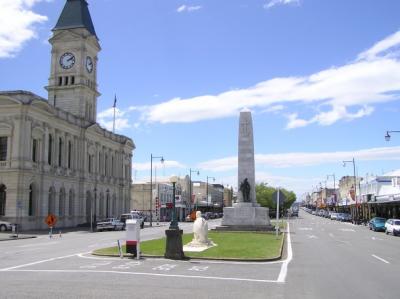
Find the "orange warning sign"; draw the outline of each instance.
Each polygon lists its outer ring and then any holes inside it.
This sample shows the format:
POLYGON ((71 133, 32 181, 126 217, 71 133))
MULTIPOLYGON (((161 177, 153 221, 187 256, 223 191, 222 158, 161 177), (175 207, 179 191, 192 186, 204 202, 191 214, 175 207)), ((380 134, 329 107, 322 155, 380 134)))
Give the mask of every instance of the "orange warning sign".
POLYGON ((56 224, 57 220, 56 216, 52 214, 49 214, 46 218, 45 222, 49 227, 53 227, 56 224))

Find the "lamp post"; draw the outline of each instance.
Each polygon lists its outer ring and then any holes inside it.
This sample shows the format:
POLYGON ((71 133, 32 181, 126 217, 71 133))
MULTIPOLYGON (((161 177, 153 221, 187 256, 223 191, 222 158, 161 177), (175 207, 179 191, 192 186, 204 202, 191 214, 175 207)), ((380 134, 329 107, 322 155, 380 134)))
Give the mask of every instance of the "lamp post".
POLYGON ((353 156, 353 159, 348 161, 343 161, 343 167, 347 166, 346 165, 346 163, 351 163, 353 164, 353 168, 354 186, 354 193, 356 204, 355 217, 353 217, 353 220, 356 220, 354 219, 357 215, 358 217, 357 196, 357 186, 356 175, 355 164, 355 160, 353 156))
POLYGON ((400 131, 387 131, 385 136, 385 140, 388 141, 390 141, 391 137, 390 133, 400 133, 400 131))
POLYGON ((152 165, 153 159, 160 159, 160 162, 163 163, 164 163, 164 159, 163 156, 153 156, 151 153, 151 164, 150 181, 150 226, 152 226, 152 210, 153 212, 152 205, 153 192, 152 185, 152 169, 153 169, 152 165))
POLYGON ((172 198, 173 196, 172 209, 171 222, 169 228, 170 229, 179 229, 176 214, 176 200, 175 202, 176 186, 177 178, 178 177, 174 176, 172 178, 171 176, 170 182, 172 183, 173 187, 173 191, 172 198))
POLYGON ((189 198, 190 202, 191 204, 192 202, 192 182, 191 177, 192 173, 196 173, 197 175, 201 175, 200 174, 199 170, 192 170, 190 167, 190 176, 189 189, 190 195, 189 193, 190 199, 189 198))
POLYGON ((209 207, 208 203, 209 201, 208 194, 208 179, 213 179, 213 182, 215 182, 215 177, 207 176, 206 183, 206 192, 207 208, 207 212, 208 210, 208 205, 209 207))
POLYGON ((175 175, 170 180, 173 186, 173 196, 172 217, 171 222, 169 228, 165 231, 166 235, 166 248, 164 256, 165 258, 176 259, 183 259, 184 255, 182 242, 182 238, 183 230, 179 229, 178 223, 176 218, 175 203, 175 186, 178 179, 175 175))
POLYGON ((336 188, 336 179, 335 174, 330 174, 328 175, 327 176, 327 180, 331 177, 333 177, 334 185, 334 197, 336 208, 337 211, 337 205, 338 205, 337 201, 336 188))

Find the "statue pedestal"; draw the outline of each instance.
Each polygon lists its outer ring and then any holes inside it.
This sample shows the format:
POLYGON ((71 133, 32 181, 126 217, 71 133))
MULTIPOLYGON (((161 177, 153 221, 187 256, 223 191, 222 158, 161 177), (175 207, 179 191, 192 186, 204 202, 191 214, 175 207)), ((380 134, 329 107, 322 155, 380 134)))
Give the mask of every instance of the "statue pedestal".
POLYGON ((246 203, 242 202, 237 204, 233 207, 227 207, 223 209, 223 213, 224 213, 221 225, 217 230, 246 231, 272 231, 273 227, 270 223, 269 213, 269 209, 267 208, 256 206, 252 203, 246 203))

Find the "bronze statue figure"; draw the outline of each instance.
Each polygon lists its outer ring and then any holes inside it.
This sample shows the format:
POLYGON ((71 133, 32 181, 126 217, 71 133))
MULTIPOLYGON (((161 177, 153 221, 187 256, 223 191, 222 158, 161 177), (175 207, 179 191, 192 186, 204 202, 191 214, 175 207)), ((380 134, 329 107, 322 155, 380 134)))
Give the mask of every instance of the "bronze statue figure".
POLYGON ((242 193, 244 203, 245 202, 250 202, 250 197, 249 199, 250 193, 250 185, 247 178, 245 178, 243 182, 240 185, 240 190, 242 193))

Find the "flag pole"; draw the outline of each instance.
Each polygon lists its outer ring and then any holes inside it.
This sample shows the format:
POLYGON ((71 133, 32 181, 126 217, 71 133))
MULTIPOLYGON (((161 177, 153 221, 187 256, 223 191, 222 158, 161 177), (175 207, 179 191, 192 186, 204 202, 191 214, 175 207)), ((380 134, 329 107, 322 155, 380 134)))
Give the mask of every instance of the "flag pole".
POLYGON ((113 133, 115 133, 115 121, 116 107, 116 103, 117 99, 115 94, 115 97, 113 107, 113 133))

